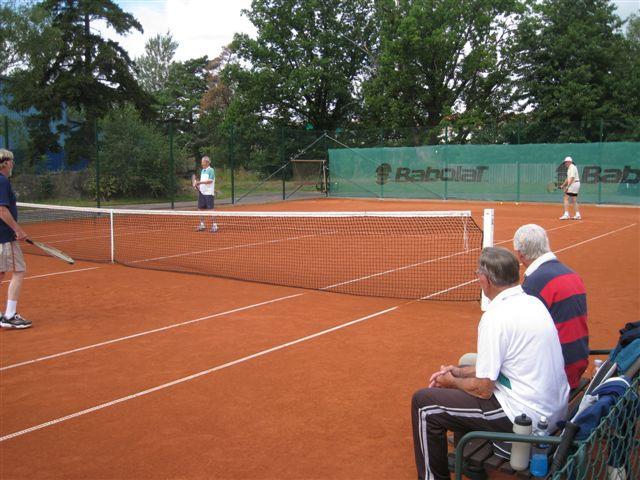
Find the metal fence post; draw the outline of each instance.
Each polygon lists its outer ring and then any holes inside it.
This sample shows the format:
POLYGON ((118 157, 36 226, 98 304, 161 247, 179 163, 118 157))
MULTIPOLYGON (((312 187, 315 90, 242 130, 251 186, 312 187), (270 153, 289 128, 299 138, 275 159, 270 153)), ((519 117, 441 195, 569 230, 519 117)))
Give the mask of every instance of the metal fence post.
POLYGON ((448 183, 445 177, 445 171, 447 168, 447 161, 448 139, 448 133, 449 127, 448 123, 445 127, 445 143, 443 155, 442 181, 444 184, 444 190, 443 199, 447 201, 448 187, 448 183))
POLYGON ((598 176, 598 198, 597 203, 600 204, 602 203, 602 183, 601 179, 602 171, 602 151, 604 136, 604 122, 602 118, 600 118, 599 125, 600 129, 599 136, 599 160, 600 172, 598 176))
POLYGON ((9 126, 8 117, 6 114, 4 117, 4 148, 8 150, 9 148, 9 126))
POLYGON ((176 187, 175 182, 175 175, 174 152, 174 126, 173 122, 169 122, 169 173, 170 177, 169 179, 170 199, 171 209, 174 209, 175 205, 175 191, 176 187))
POLYGON ((101 199, 100 176, 100 162, 99 155, 98 132, 98 125, 97 118, 94 118, 94 141, 95 145, 96 165, 96 190, 97 208, 101 208, 101 199))
POLYGON ((230 128, 229 147, 229 166, 230 170, 231 190, 231 200, 233 206, 235 203, 235 169, 234 146, 234 124, 231 124, 230 128))
POLYGON ((517 184, 516 185, 516 202, 520 202, 521 180, 520 161, 518 157, 516 160, 516 176, 517 174, 516 180, 517 184))
MULTIPOLYGON (((285 163, 285 140, 284 127, 280 127, 281 135, 281 166, 284 167, 285 163)), ((286 178, 285 180, 286 172, 286 168, 282 168, 283 172, 282 173, 282 201, 286 200, 286 178)))

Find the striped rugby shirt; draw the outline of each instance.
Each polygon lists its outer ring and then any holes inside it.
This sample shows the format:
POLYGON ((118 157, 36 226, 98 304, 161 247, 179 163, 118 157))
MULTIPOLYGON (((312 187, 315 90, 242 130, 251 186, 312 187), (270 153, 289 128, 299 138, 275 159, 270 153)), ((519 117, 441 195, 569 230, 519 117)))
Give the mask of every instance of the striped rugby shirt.
POLYGON ((559 261, 553 253, 549 252, 536 259, 526 270, 522 287, 525 292, 538 298, 545 304, 554 321, 560 341, 565 364, 565 371, 571 388, 575 388, 578 384, 581 376, 588 366, 588 356, 589 352, 588 339, 587 312, 586 290, 582 279, 574 272, 559 261))

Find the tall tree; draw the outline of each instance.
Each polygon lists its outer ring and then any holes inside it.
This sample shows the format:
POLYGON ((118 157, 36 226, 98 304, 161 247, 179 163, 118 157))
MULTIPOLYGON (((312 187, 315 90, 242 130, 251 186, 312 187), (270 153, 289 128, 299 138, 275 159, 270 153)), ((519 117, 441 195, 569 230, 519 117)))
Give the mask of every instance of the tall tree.
POLYGON ((27 5, 19 4, 14 0, 2 3, 0 3, 0 49, 3 53, 0 57, 0 76, 7 76, 11 71, 24 65, 26 60, 25 43, 28 43, 28 39, 36 28, 30 21, 33 17, 33 8, 27 5))
POLYGON ((626 35, 629 40, 636 43, 640 43, 640 16, 635 14, 628 17, 627 22, 626 35))
POLYGON ((380 35, 377 75, 365 84, 365 102, 370 122, 395 128, 410 127, 435 127, 448 115, 454 113, 481 118, 499 115, 504 108, 504 86, 509 74, 509 58, 502 54, 520 6, 518 0, 378 0, 375 17, 380 35))
POLYGON ((177 128, 181 145, 197 160, 202 156, 200 151, 206 142, 206 134, 202 131, 200 122, 201 112, 200 102, 207 89, 208 68, 209 62, 207 56, 180 62, 175 62, 170 65, 167 84, 163 96, 166 106, 163 113, 163 120, 173 122, 177 128))
POLYGON ((218 57, 210 61, 207 67, 207 88, 200 102, 201 115, 198 127, 202 134, 203 142, 211 146, 212 151, 207 152, 213 154, 214 158, 228 158, 228 152, 227 147, 229 142, 224 140, 224 126, 225 118, 233 96, 233 91, 224 80, 221 75, 231 56, 230 48, 226 46, 218 57))
POLYGON ((145 45, 145 53, 140 57, 135 60, 138 70, 137 77, 142 88, 148 93, 153 95, 164 90, 167 84, 170 67, 179 44, 174 39, 169 31, 165 35, 158 34, 148 40, 145 45))
MULTIPOLYGON (((49 129, 49 123, 61 119, 64 105, 81 113, 85 119, 84 125, 71 135, 77 146, 92 145, 94 132, 93 127, 95 120, 109 111, 112 106, 130 101, 148 113, 149 99, 138 85, 132 73, 133 63, 124 49, 114 41, 103 38, 92 29, 91 23, 100 20, 120 34, 124 34, 133 29, 142 31, 142 27, 132 15, 124 12, 111 0, 46 0, 39 5, 51 19, 50 29, 56 33, 57 41, 43 47, 49 50, 47 57, 38 56, 38 60, 31 63, 28 69, 16 73, 10 80, 10 91, 14 98, 14 106, 24 111, 34 106, 38 113, 30 120, 34 132, 49 129)), ((40 145, 41 151, 53 145, 40 145)))
POLYGON ((531 12, 520 25, 516 53, 519 67, 515 73, 518 80, 518 100, 522 110, 529 111, 534 122, 529 129, 527 141, 596 141, 601 138, 600 119, 605 119, 614 130, 634 117, 633 108, 637 117, 637 89, 631 76, 635 68, 637 76, 638 57, 633 59, 631 47, 622 34, 622 21, 614 12, 614 6, 607 0, 591 0, 577 2, 573 0, 545 0, 531 3, 531 12))
POLYGON ((235 91, 233 112, 237 115, 254 115, 258 122, 264 121, 282 124, 310 124, 317 129, 331 129, 349 122, 359 113, 359 86, 371 59, 361 45, 369 44, 372 31, 370 20, 372 8, 370 0, 253 0, 251 10, 245 13, 258 30, 255 40, 246 35, 236 35, 232 47, 236 60, 225 69, 226 82, 235 91))

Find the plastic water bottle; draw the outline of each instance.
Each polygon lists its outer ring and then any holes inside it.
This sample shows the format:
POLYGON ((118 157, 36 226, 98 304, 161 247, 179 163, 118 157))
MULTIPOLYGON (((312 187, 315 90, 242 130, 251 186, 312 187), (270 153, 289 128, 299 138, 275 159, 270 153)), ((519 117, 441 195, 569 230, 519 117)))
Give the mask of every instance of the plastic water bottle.
MULTIPOLYGON (((529 443, 519 442, 513 442, 511 448, 510 464, 512 469, 517 471, 524 470, 528 467, 530 458, 531 446, 529 443)), ((532 420, 524 413, 516 417, 513 427, 513 432, 517 434, 526 435, 530 435, 532 431, 532 420)))
MULTIPOLYGON (((530 466, 530 472, 532 476, 542 478, 546 476, 548 472, 548 451, 549 445, 541 442, 533 444, 530 466)), ((543 437, 547 435, 548 427, 547 417, 541 416, 536 429, 534 435, 543 437)))

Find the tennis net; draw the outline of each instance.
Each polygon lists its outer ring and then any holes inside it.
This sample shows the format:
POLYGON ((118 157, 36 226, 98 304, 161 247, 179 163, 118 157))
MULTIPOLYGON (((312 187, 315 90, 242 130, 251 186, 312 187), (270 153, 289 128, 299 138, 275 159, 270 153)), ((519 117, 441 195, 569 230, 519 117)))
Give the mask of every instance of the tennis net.
MULTIPOLYGON (((359 295, 412 299, 477 300, 480 292, 474 274, 482 240, 482 231, 474 221, 469 211, 397 212, 255 212, 233 211, 198 212, 83 208, 19 203, 19 221, 31 238, 52 245, 79 260, 120 263, 132 267, 194 273, 241 280, 359 295), (205 231, 199 231, 201 219, 205 220, 205 231)), ((36 254, 40 251, 25 244, 25 252, 36 254)))

